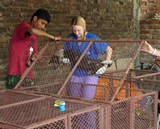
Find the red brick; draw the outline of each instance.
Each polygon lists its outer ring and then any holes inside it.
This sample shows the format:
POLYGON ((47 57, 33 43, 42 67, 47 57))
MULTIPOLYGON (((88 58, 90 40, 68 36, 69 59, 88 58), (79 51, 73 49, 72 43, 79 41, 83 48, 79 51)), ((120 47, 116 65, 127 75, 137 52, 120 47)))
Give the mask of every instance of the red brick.
POLYGON ((153 27, 154 26, 150 25, 149 24, 148 29, 152 29, 153 27))
POLYGON ((154 29, 159 29, 160 28, 159 25, 155 25, 154 23, 153 28, 154 29))
POLYGON ((152 34, 159 34, 159 30, 154 30, 153 29, 152 34))
POLYGON ((0 18, 0 21, 3 21, 4 19, 5 18, 0 18))
POLYGON ((140 29, 144 29, 142 30, 146 29, 146 26, 142 25, 141 24, 140 29))
POLYGON ((151 24, 160 24, 160 20, 151 20, 151 24))
POLYGON ((27 7, 34 7, 34 4, 29 2, 27 3, 27 7))
POLYGON ((141 6, 146 6, 146 2, 141 2, 141 4, 140 2, 141 6))
POLYGON ((0 44, 0 48, 3 48, 3 44, 0 44))
POLYGON ((146 39, 152 39, 152 35, 146 35, 146 39))
POLYGON ((152 40, 148 43, 152 44, 156 44, 159 43, 159 40, 152 40))
POLYGON ((141 23, 139 24, 150 24, 150 21, 143 20, 139 22, 141 23))
POLYGON ((150 34, 150 31, 145 30, 141 30, 140 34, 150 34))
POLYGON ((148 10, 149 10, 150 13, 151 10, 155 10, 154 6, 150 6, 148 10))
POLYGON ((158 39, 157 35, 153 35, 152 38, 153 39, 158 39))
POLYGON ((0 27, 0 31, 1 29, 0 33, 4 33, 7 32, 7 28, 5 27, 0 27))
POLYGON ((141 7, 141 10, 147 10, 149 8, 147 7, 143 6, 145 7, 141 7))
POLYGON ((155 0, 147 0, 150 2, 154 3, 155 0))
POLYGON ((146 36, 145 35, 141 35, 140 38, 141 39, 146 39, 146 36))

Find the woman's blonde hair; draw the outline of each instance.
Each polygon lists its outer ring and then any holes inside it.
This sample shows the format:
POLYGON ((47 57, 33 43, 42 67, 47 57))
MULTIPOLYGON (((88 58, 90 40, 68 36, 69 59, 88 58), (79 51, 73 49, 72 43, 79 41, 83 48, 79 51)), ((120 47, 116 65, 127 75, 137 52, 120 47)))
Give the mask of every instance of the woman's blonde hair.
POLYGON ((83 17, 79 16, 76 16, 75 18, 74 16, 71 22, 71 25, 78 25, 84 27, 86 27, 86 23, 83 17))
POLYGON ((78 25, 84 27, 84 35, 83 39, 86 39, 85 36, 87 34, 86 29, 86 23, 83 17, 79 16, 76 16, 72 18, 71 25, 78 25))

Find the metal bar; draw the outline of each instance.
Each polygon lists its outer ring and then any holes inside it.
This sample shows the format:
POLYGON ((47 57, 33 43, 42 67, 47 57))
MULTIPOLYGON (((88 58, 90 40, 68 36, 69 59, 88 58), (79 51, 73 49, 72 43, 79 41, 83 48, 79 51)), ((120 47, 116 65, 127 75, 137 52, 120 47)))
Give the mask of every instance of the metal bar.
POLYGON ((43 126, 47 124, 53 123, 60 120, 66 119, 66 114, 65 116, 61 116, 54 118, 53 118, 39 122, 40 123, 35 123, 28 126, 25 126, 25 128, 30 129, 37 128, 35 127, 43 126))
POLYGON ((72 129, 71 126, 71 114, 67 115, 67 125, 68 123, 67 129, 72 129))
POLYGON ((110 102, 112 103, 113 102, 121 87, 122 86, 125 79, 131 67, 131 66, 139 53, 142 46, 144 42, 145 41, 142 41, 137 50, 135 54, 132 58, 131 62, 130 62, 129 66, 128 66, 126 71, 125 74, 121 80, 117 89, 110 102))
POLYGON ((141 70, 135 69, 130 69, 130 71, 143 72, 150 72, 155 73, 156 72, 157 74, 157 71, 150 70, 146 70, 142 69, 141 70))
MULTIPOLYGON (((3 125, 4 123, 5 127, 10 127, 8 128, 4 128, 5 129, 11 129, 11 127, 14 127, 15 129, 15 127, 19 129, 23 129, 23 127, 21 126, 10 123, 0 121, 0 127, 2 123, 3 125)), ((3 129, 3 128, 2 128, 2 129, 3 129)))
POLYGON ((154 118, 153 117, 154 121, 155 129, 157 129, 157 111, 158 113, 157 109, 158 105, 157 107, 158 103, 158 91, 156 92, 154 98, 155 96, 154 100, 155 98, 154 110, 155 114, 153 114, 154 118))
POLYGON ((106 116, 105 114, 106 118, 105 117, 106 121, 104 121, 106 124, 106 129, 111 129, 111 119, 112 121, 111 112, 112 114, 111 106, 113 105, 107 105, 106 108, 106 116))
POLYGON ((39 87, 43 88, 41 87, 51 86, 57 84, 62 84, 64 82, 52 82, 54 83, 49 83, 41 85, 37 85, 30 87, 23 87, 19 89, 22 90, 26 90, 24 89, 35 88, 39 87))
MULTIPOLYGON (((153 95, 158 91, 154 91, 150 93, 140 94, 142 95, 137 95, 136 98, 140 98, 139 97, 141 98, 145 96, 149 96, 153 95)), ((122 102, 127 101, 131 99, 131 96, 130 98, 126 98, 121 100, 116 101, 110 104, 114 105, 112 104, 117 104, 122 102)))
POLYGON ((0 110, 5 108, 9 108, 15 106, 26 104, 28 103, 40 101, 46 99, 46 97, 42 97, 40 98, 33 99, 31 100, 27 100, 22 102, 18 102, 16 103, 10 104, 3 106, 0 107, 0 110))
POLYGON ((2 93, 8 90, 0 90, 0 93, 2 93))
POLYGON ((160 72, 156 72, 158 73, 154 73, 142 75, 134 77, 133 76, 134 79, 147 77, 151 76, 158 75, 160 74, 160 72))
POLYGON ((68 124, 67 126, 68 122, 67 124, 68 120, 68 114, 65 118, 64 125, 65 123, 65 129, 68 129, 68 124))
POLYGON ((153 84, 151 85, 155 84, 156 86, 160 86, 160 81, 147 79, 139 79, 131 78, 130 77, 131 81, 138 82, 142 84, 153 84))
MULTIPOLYGON (((79 59, 71 71, 64 83, 58 93, 58 96, 60 94, 69 80, 71 76, 79 64, 82 59, 89 48, 91 46, 92 42, 91 40, 90 42, 83 53, 80 57, 79 59)), ((75 41, 75 40, 74 39, 74 41, 75 41)))
POLYGON ((28 93, 24 91, 19 91, 15 90, 17 91, 11 90, 5 92, 8 92, 17 93, 25 95, 27 95, 35 97, 42 97, 42 96, 34 94, 28 93))
POLYGON ((131 40, 127 39, 113 40, 106 39, 102 40, 98 40, 93 38, 88 38, 85 40, 74 40, 66 38, 64 38, 60 40, 56 40, 59 42, 65 42, 67 41, 76 42, 74 41, 79 42, 91 42, 89 41, 98 42, 118 42, 116 43, 120 42, 118 43, 125 42, 131 43, 135 42, 140 43, 144 40, 131 40))
POLYGON ((132 100, 127 102, 130 102, 130 121, 129 119, 130 125, 130 129, 134 129, 135 117, 135 102, 133 98, 129 98, 132 100))
POLYGON ((22 75, 20 80, 14 88, 15 89, 17 89, 20 85, 26 76, 31 70, 38 60, 39 58, 43 53, 46 49, 50 43, 52 41, 48 41, 46 45, 45 44, 44 48, 42 48, 38 54, 36 59, 35 60, 31 65, 30 67, 26 69, 24 73, 22 75))
POLYGON ((72 112, 71 116, 73 116, 77 115, 91 111, 98 110, 100 109, 100 106, 90 106, 92 107, 88 107, 74 112, 72 112))
POLYGON ((104 129, 104 115, 103 108, 101 106, 99 110, 100 114, 98 115, 100 115, 99 119, 99 123, 100 127, 98 128, 103 129, 104 129))
POLYGON ((104 89, 105 87, 104 91, 105 93, 104 92, 105 98, 105 102, 107 102, 107 87, 105 85, 104 89))
POLYGON ((110 73, 114 73, 125 72, 126 69, 121 69, 123 70, 116 70, 106 71, 108 72, 103 75, 100 76, 105 76, 109 74, 110 73))

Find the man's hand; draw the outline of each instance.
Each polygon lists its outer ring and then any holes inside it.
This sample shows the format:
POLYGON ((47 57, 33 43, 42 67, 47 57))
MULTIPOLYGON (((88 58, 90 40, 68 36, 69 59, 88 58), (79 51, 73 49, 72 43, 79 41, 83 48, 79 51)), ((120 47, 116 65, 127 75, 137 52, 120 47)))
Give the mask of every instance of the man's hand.
POLYGON ((56 40, 54 41, 61 40, 61 37, 60 36, 57 36, 53 39, 56 40))
POLYGON ((33 54, 31 57, 31 61, 33 62, 37 57, 37 54, 33 54))

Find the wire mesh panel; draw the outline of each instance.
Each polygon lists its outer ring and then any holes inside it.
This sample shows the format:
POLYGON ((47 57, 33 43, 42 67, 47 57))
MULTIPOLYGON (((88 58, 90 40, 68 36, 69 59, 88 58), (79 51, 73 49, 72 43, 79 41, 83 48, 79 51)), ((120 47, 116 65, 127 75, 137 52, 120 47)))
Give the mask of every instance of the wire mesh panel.
MULTIPOLYGON (((143 103, 144 99, 142 96, 150 92, 152 91, 146 91, 138 90, 138 85, 133 81, 127 77, 133 76, 129 72, 130 68, 134 68, 133 63, 137 56, 143 43, 144 42, 138 41, 126 40, 108 41, 105 40, 101 41, 92 39, 90 40, 81 41, 71 40, 61 40, 65 42, 60 42, 58 48, 55 44, 47 43, 45 47, 40 51, 36 59, 29 68, 25 71, 16 87, 22 90, 26 90, 33 91, 37 93, 52 95, 58 94, 64 97, 81 100, 85 101, 92 100, 91 102, 100 102, 108 104, 114 102, 119 102, 112 106, 111 105, 111 111, 108 106, 106 110, 104 110, 106 117, 103 118, 105 125, 107 129, 111 128, 115 129, 122 128, 126 129, 130 128, 134 128, 135 125, 129 120, 133 119, 140 119, 137 117, 131 117, 130 113, 131 111, 135 112, 135 110, 142 106, 138 102, 143 103), (107 60, 106 54, 108 44, 112 48, 113 52, 111 59, 113 61, 107 60), (111 121, 110 123, 106 121, 110 117, 111 121), (120 102, 127 99, 128 97, 128 101, 124 102, 120 102), (136 96, 141 96, 141 97, 135 99, 136 96), (117 125, 113 122, 117 120, 117 125), (134 104, 131 98, 134 98, 134 104), (27 81, 31 79, 31 83, 27 81), (78 43, 82 42, 80 46, 78 43), (105 68, 107 70, 103 73, 105 68), (109 116, 109 112, 112 114, 109 116), (127 125, 124 124, 126 121, 127 125)), ((101 128, 100 125, 94 122, 95 120, 99 120, 97 111, 90 111, 90 113, 83 113, 83 115, 78 115, 70 117, 71 121, 76 121, 71 124, 71 128, 79 128, 83 127, 88 129, 89 128, 101 128), (85 123, 81 120, 88 120, 85 123), (88 119, 92 119, 91 121, 88 119)), ((151 118, 149 122, 153 123, 157 120, 151 118)), ((156 125, 150 124, 151 128, 156 125)), ((153 114, 157 111, 153 110, 153 114)), ((146 120, 145 116, 141 116, 144 118, 146 120)), ((138 128, 139 124, 135 127, 138 128)), ((44 121, 45 119, 40 120, 44 121)))
MULTIPOLYGON (((118 87, 122 77, 114 76, 103 75, 99 77, 99 80, 97 85, 94 85, 90 86, 90 84, 68 82, 65 87, 62 91, 61 96, 66 97, 68 97, 74 99, 79 99, 83 100, 83 99, 87 100, 87 99, 95 101, 104 102, 110 102, 110 101, 112 98, 118 87), (95 87, 95 91, 93 95, 89 89, 87 96, 83 97, 84 96, 78 96, 78 94, 82 95, 84 91, 80 90, 76 93, 77 92, 71 92, 71 84, 74 84, 75 87, 79 87, 80 84, 81 86, 82 84, 83 88, 87 88, 88 86, 93 87, 95 87), (74 94, 75 94, 75 96, 71 95, 74 94)), ((132 80, 127 79, 127 80, 125 79, 120 89, 115 98, 115 101, 121 100, 127 98, 139 95, 144 94, 152 91, 146 91, 144 92, 140 90, 137 89, 139 89, 139 85, 141 85, 141 83, 139 81, 138 83, 132 80)), ((38 86, 29 87, 21 88, 21 90, 32 91, 34 91, 34 93, 38 93, 43 94, 54 96, 55 95, 55 91, 54 93, 56 87, 52 86, 51 87, 49 83, 48 85, 38 86)), ((115 72, 114 74, 116 74, 115 72)))
MULTIPOLYGON (((30 128, 35 129, 44 128, 48 129, 52 128, 57 129, 64 129, 72 125, 68 125, 68 123, 72 124, 73 121, 69 121, 68 116, 72 113, 74 114, 75 111, 80 111, 80 115, 84 113, 90 114, 90 112, 95 112, 96 114, 95 120, 96 124, 96 126, 99 125, 100 119, 100 108, 96 107, 98 106, 93 106, 93 104, 88 104, 80 102, 69 101, 65 100, 65 111, 60 111, 59 107, 56 107, 54 106, 56 99, 44 98, 43 99, 25 103, 17 105, 13 105, 9 107, 0 108, 0 128, 2 128, 4 124, 7 128, 7 125, 20 128, 30 128)), ((86 126, 88 125, 87 123, 86 126)))
POLYGON ((17 126, 11 125, 9 125, 5 123, 6 124, 0 123, 0 125, 1 129, 22 129, 22 128, 17 126))
POLYGON ((45 47, 41 49, 37 58, 33 64, 32 62, 33 68, 29 67, 28 68, 25 72, 27 73, 24 76, 24 80, 22 76, 22 82, 20 86, 20 87, 37 86, 45 84, 51 84, 57 83, 57 87, 55 92, 58 92, 59 88, 60 90, 61 83, 58 86, 58 82, 60 82, 64 81, 69 72, 66 72, 70 70, 68 69, 67 69, 66 65, 61 61, 61 57, 56 55, 59 54, 59 50, 58 52, 57 47, 52 41, 52 43, 48 42, 45 47))
POLYGON ((149 89, 160 91, 160 80, 159 82, 160 78, 160 74, 159 71, 147 70, 138 70, 132 69, 131 68, 130 73, 133 75, 134 72, 134 76, 128 76, 131 77, 129 78, 137 82, 138 83, 140 83, 141 88, 144 89, 151 90, 149 89))
POLYGON ((29 94, 21 92, 9 90, 4 91, 6 90, 0 92, 0 107, 3 106, 16 103, 19 102, 23 102, 28 100, 37 99, 35 98, 40 98, 40 96, 29 94))
POLYGON ((107 123, 107 129, 109 128, 114 129, 122 129, 120 128, 127 129, 156 129, 157 111, 156 112, 157 103, 156 99, 157 95, 154 91, 153 93, 148 93, 144 95, 139 96, 130 98, 128 99, 124 99, 120 101, 114 102, 110 105, 108 105, 106 110, 109 112, 106 117, 107 123))
MULTIPOLYGON (((98 85, 95 94, 94 99, 89 99, 90 101, 89 100, 78 97, 73 97, 69 96, 69 91, 68 94, 66 89, 63 96, 65 98, 70 98, 78 100, 89 101, 87 102, 92 103, 98 104, 102 106, 104 110, 103 111, 104 115, 103 120, 104 122, 103 127, 109 129, 118 129, 122 128, 124 129, 128 129, 132 128, 139 129, 143 128, 148 129, 156 128, 157 114, 157 106, 158 102, 157 98, 158 98, 157 92, 152 91, 148 90, 142 90, 137 88, 139 87, 136 87, 136 84, 140 85, 140 81, 139 83, 135 83, 134 81, 125 80, 122 87, 119 91, 113 103, 107 103, 105 102, 110 102, 111 97, 112 99, 113 93, 111 92, 115 92, 117 87, 113 87, 112 85, 116 86, 118 79, 119 78, 112 78, 110 83, 106 82, 108 81, 101 82, 101 85, 98 85), (106 84, 111 84, 109 85, 106 84)), ((86 125, 83 122, 83 120, 86 120, 87 114, 88 113, 84 113, 84 115, 77 117, 73 116, 73 121, 79 121, 79 125, 73 123, 72 128, 75 128, 82 124, 82 127, 86 125)), ((94 117, 96 113, 91 114, 90 118, 94 117)), ((50 95, 54 95, 51 93, 47 94, 50 95)), ((87 84, 83 84, 84 87, 87 84)), ((68 89, 70 86, 69 84, 68 89)), ((40 93, 43 94, 43 92, 40 93)))
POLYGON ((68 128, 77 129, 102 129, 104 126, 103 119, 102 108, 98 107, 93 108, 95 109, 92 108, 92 110, 89 110, 76 112, 70 115, 71 122, 71 126, 68 128))
MULTIPOLYGON (((96 86, 98 83, 100 74, 104 73, 102 72, 110 73, 110 72, 122 70, 121 74, 121 79, 118 85, 120 87, 128 73, 129 69, 134 67, 133 63, 136 57, 140 51, 141 45, 144 43, 141 41, 136 41, 123 39, 114 41, 112 40, 106 41, 108 40, 99 40, 89 39, 80 41, 78 40, 63 39, 62 42, 56 43, 58 44, 48 42, 42 49, 39 53, 37 58, 27 70, 25 71, 16 87, 17 88, 29 87, 32 86, 32 90, 43 92, 48 92, 56 94, 66 94, 71 96, 78 97, 93 99, 96 90, 96 86), (113 52, 110 60, 106 60, 109 55, 107 53, 109 45, 112 48, 113 52), (82 84, 88 84, 90 85, 83 86, 82 84), (79 44, 81 41, 81 45, 79 44), (68 88, 65 87, 70 87, 68 88)), ((115 95, 113 95, 113 99, 110 100, 114 102, 115 95)), ((114 94, 118 94, 117 93, 119 89, 114 93, 114 94)))
POLYGON ((46 121, 41 122, 37 124, 30 125, 30 128, 28 125, 27 129, 67 129, 67 125, 68 127, 67 122, 67 116, 65 116, 60 118, 58 119, 60 120, 56 119, 58 120, 52 119, 50 119, 46 121))

